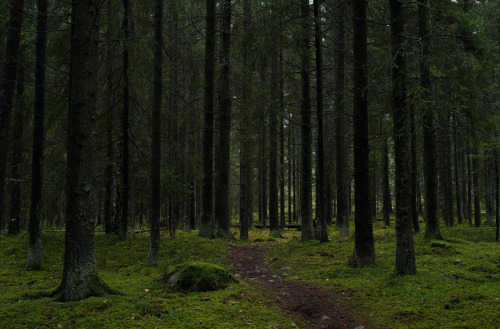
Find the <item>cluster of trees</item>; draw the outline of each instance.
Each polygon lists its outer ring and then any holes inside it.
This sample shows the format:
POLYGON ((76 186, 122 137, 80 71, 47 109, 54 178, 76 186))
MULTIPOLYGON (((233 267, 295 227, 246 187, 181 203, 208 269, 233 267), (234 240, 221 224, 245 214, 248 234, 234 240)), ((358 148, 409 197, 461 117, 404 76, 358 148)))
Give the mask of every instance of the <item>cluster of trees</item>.
POLYGON ((30 232, 28 269, 41 267, 41 227, 66 227, 65 272, 60 292, 63 300, 81 299, 97 286, 107 289, 98 279, 93 258, 93 234, 96 225, 124 240, 130 227, 149 221, 151 240, 148 264, 158 264, 160 226, 168 227, 173 237, 177 228, 198 229, 201 237, 231 237, 231 218, 239 217, 241 239, 248 239, 248 229, 256 223, 269 228, 272 236, 278 236, 287 223, 300 223, 302 240, 328 240, 326 227, 334 222, 343 237, 349 235, 350 210, 355 209, 355 266, 363 267, 375 261, 372 222, 380 212, 387 225, 395 204, 397 240, 397 272, 403 274, 416 272, 412 233, 420 230, 419 214, 425 219, 425 235, 440 239, 440 215, 448 227, 467 220, 471 226, 481 226, 481 208, 485 208, 487 224, 494 225, 495 207, 498 224, 498 190, 500 17, 498 1, 449 0, 408 2, 399 1, 277 0, 135 1, 90 0, 83 2, 12 0, 0 3, 0 50, 5 53, 0 94, 0 228, 15 234, 28 225, 30 232), (72 279, 91 283, 77 290, 72 279))

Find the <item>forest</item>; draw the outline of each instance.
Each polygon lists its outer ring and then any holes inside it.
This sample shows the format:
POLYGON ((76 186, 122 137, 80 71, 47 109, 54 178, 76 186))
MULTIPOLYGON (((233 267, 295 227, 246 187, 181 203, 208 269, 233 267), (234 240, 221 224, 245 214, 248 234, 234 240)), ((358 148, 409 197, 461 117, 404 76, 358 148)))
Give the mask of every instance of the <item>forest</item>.
POLYGON ((500 114, 500 1, 496 0, 351 0, 179 0, 85 0, 0 0, 0 270, 0 328, 297 328, 499 328, 500 290, 499 206, 500 114))

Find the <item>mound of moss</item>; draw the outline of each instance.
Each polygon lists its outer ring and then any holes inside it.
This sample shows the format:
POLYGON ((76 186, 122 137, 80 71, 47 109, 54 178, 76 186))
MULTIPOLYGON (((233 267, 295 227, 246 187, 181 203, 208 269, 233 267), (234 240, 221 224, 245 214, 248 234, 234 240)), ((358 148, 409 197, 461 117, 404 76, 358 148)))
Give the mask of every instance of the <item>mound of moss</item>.
POLYGON ((178 266, 165 277, 164 281, 171 285, 175 289, 186 291, 195 291, 199 292, 204 291, 213 291, 226 288, 231 283, 237 281, 227 270, 214 264, 197 262, 195 263, 182 264, 178 266))

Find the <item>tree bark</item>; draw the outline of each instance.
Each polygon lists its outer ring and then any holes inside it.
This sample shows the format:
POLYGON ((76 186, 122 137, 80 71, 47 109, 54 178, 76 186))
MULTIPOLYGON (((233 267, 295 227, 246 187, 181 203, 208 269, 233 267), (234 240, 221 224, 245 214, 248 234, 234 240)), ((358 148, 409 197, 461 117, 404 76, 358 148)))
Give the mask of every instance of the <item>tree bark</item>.
POLYGON ((410 176, 411 186, 411 219, 413 226, 413 231, 417 233, 420 232, 419 220, 418 215, 417 199, 420 197, 417 193, 418 179, 418 169, 417 146, 416 130, 415 115, 415 109, 412 104, 410 114, 410 137, 411 159, 411 172, 410 176))
POLYGON ((21 168, 23 161, 23 142, 24 120, 26 109, 25 92, 25 77, 26 73, 23 67, 23 63, 21 63, 18 68, 17 79, 17 89, 15 97, 17 105, 15 110, 15 114, 12 138, 12 171, 11 198, 10 215, 8 218, 8 231, 9 235, 18 235, 21 230, 21 209, 22 205, 21 176, 21 168))
POLYGON ((40 212, 42 205, 42 188, 43 166, 43 155, 45 128, 44 129, 45 111, 45 93, 47 34, 47 0, 38 0, 36 47, 35 72, 35 93, 33 125, 32 177, 31 186, 30 220, 29 218, 29 243, 27 259, 27 270, 40 270, 42 261, 42 222, 40 216, 40 212))
POLYGON ((316 65, 316 85, 317 119, 317 159, 316 163, 317 167, 316 172, 316 217, 320 225, 320 242, 329 242, 327 228, 324 187, 325 166, 324 145, 324 134, 323 111, 323 97, 322 54, 321 8, 321 4, 320 0, 314 0, 315 37, 316 65))
POLYGON ((67 166, 67 218, 65 236, 65 247, 62 284, 55 292, 61 301, 74 301, 83 299, 89 296, 99 296, 113 291, 99 279, 96 268, 95 260, 93 191, 95 159, 94 140, 95 116, 97 99, 98 37, 99 30, 98 23, 100 1, 87 0, 83 2, 79 1, 72 1, 72 17, 70 65, 70 87, 68 129, 67 166))
POLYGON ((230 84, 231 80, 230 61, 231 27, 231 11, 232 5, 231 0, 224 0, 222 4, 222 22, 221 26, 222 40, 220 59, 221 63, 220 85, 221 89, 219 104, 218 118, 219 126, 219 156, 217 157, 215 165, 217 169, 216 182, 216 188, 214 209, 217 222, 217 236, 224 238, 231 238, 230 225, 229 192, 230 158, 230 139, 231 117, 231 97, 230 84))
POLYGON ((200 237, 213 238, 214 236, 212 210, 213 212, 213 159, 214 121, 214 87, 215 65, 214 53, 215 51, 215 32, 216 0, 206 0, 206 30, 205 53, 205 88, 204 119, 203 152, 203 171, 202 210, 199 233, 200 237))
MULTIPOLYGON (((474 214, 474 227, 480 227, 482 223, 481 216, 481 197, 479 187, 479 174, 480 170, 479 153, 476 144, 473 148, 472 161, 472 170, 473 192, 474 214)), ((473 134, 474 143, 476 143, 475 134, 473 134)))
POLYGON ((252 14, 249 0, 243 0, 243 38, 242 42, 243 56, 243 65, 244 75, 242 89, 242 108, 240 128, 241 139, 240 158, 240 240, 248 240, 248 232, 253 213, 251 204, 252 200, 252 191, 251 187, 252 175, 251 146, 252 142, 250 136, 251 133, 249 127, 251 123, 249 115, 251 107, 250 103, 251 91, 251 85, 250 81, 251 77, 251 71, 249 67, 249 59, 251 47, 251 34, 250 26, 252 14))
MULTIPOLYGON (((106 116, 106 157, 107 165, 105 171, 104 225, 105 234, 113 234, 113 199, 114 177, 114 150, 113 133, 114 111, 114 104, 113 75, 113 54, 112 47, 108 47, 106 54, 107 76, 107 107, 108 105, 106 116)), ((107 34, 106 36, 107 42, 111 42, 112 38, 113 6, 113 0, 107 0, 107 34)))
POLYGON ((369 157, 368 128, 368 113, 367 88, 368 84, 367 71, 367 27, 366 23, 367 19, 366 10, 367 2, 364 0, 355 0, 353 7, 353 20, 354 42, 353 46, 354 58, 354 91, 353 95, 354 113, 353 117, 354 147, 355 211, 355 245, 353 261, 355 267, 363 267, 375 263, 375 253, 373 236, 372 219, 370 210, 369 157))
POLYGON ((396 271, 398 275, 415 274, 416 272, 414 242, 413 239, 411 211, 411 194, 410 155, 408 151, 409 140, 407 131, 406 130, 409 124, 406 89, 407 85, 406 76, 406 55, 404 30, 403 3, 398 0, 390 0, 390 10, 392 45, 392 56, 393 60, 392 73, 393 115, 395 148, 395 183, 396 205, 396 271))
POLYGON ((385 135, 382 147, 382 175, 383 197, 383 215, 384 225, 390 226, 390 215, 392 208, 390 195, 389 172, 389 150, 387 137, 385 135))
POLYGON ((17 70, 20 52, 20 41, 22 24, 24 7, 24 0, 11 0, 10 16, 7 35, 5 59, 3 70, 3 78, 0 87, 0 233, 5 213, 5 181, 10 132, 13 101, 17 70))
POLYGON ((301 88, 302 92, 301 103, 301 140, 302 144, 301 153, 302 160, 301 167, 300 211, 302 220, 301 237, 301 241, 305 242, 314 239, 314 233, 312 217, 312 137, 311 114, 310 81, 310 48, 309 44, 310 26, 310 11, 309 0, 301 0, 301 23, 302 27, 301 36, 301 88))
POLYGON ((278 215, 278 210, 279 206, 278 201, 278 171, 277 156, 278 149, 277 145, 278 133, 278 118, 279 96, 278 58, 278 40, 276 31, 278 30, 276 13, 277 11, 275 0, 271 4, 271 22, 274 22, 270 24, 271 46, 272 47, 271 54, 271 102, 269 110, 269 139, 270 143, 269 152, 269 214, 270 236, 279 237, 280 233, 278 215))
POLYGON ((163 35, 162 31, 163 13, 163 0, 155 0, 154 5, 154 57, 153 96, 152 121, 151 161, 151 212, 150 227, 151 227, 149 251, 147 261, 148 265, 157 267, 159 260, 160 227, 161 187, 160 180, 161 176, 160 172, 161 160, 161 123, 162 91, 162 82, 163 64, 162 60, 163 48, 163 35))
POLYGON ((130 96, 129 71, 129 51, 130 29, 130 7, 129 0, 123 0, 124 15, 122 28, 124 32, 123 51, 123 78, 124 82, 123 91, 123 105, 122 130, 122 177, 121 216, 119 224, 118 239, 122 241, 126 240, 128 225, 129 191, 130 188, 129 183, 129 130, 128 132, 129 122, 130 96))
MULTIPOLYGON (((435 146, 434 138, 435 134, 434 125, 433 110, 427 106, 423 110, 423 115, 424 159, 425 208, 426 208, 426 230, 425 234, 426 238, 442 239, 439 227, 439 221, 437 211, 437 180, 435 146)), ((427 0, 421 0, 418 4, 419 36, 422 41, 422 50, 420 60, 420 84, 424 94, 424 99, 428 98, 431 86, 430 67, 430 43, 429 36, 430 32, 429 19, 429 8, 427 0)))
MULTIPOLYGON (((347 121, 345 111, 345 96, 344 92, 345 86, 345 33, 344 18, 340 16, 334 51, 336 71, 335 78, 335 101, 336 123, 335 143, 336 149, 336 180, 337 212, 336 227, 339 229, 341 238, 349 235, 349 218, 350 214, 349 201, 349 187, 350 175, 348 165, 347 125, 347 121)), ((345 4, 342 2, 339 3, 339 13, 346 13, 345 4)))

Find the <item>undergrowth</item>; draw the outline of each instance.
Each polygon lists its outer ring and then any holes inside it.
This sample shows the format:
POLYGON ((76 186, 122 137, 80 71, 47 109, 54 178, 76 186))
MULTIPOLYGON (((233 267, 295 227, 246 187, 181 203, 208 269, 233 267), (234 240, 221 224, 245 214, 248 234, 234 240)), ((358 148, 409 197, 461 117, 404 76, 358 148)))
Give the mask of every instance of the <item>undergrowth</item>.
POLYGON ((244 282, 231 283, 228 288, 219 291, 182 293, 171 290, 168 285, 158 280, 180 263, 201 261, 224 266, 227 252, 227 240, 211 240, 197 237, 194 231, 190 233, 179 232, 175 240, 162 236, 160 251, 160 267, 147 267, 146 262, 150 237, 146 234, 129 235, 126 242, 119 242, 115 236, 96 235, 96 261, 100 277, 113 288, 118 290, 123 294, 101 297, 93 297, 77 302, 60 303, 51 298, 41 296, 55 289, 61 281, 64 243, 64 233, 46 233, 43 237, 43 270, 35 272, 25 271, 28 240, 26 235, 15 237, 1 236, 0 243, 0 329, 21 328, 197 328, 267 328, 272 325, 278 328, 292 328, 292 320, 280 312, 277 307, 244 282))
MULTIPOLYGON (((301 322, 286 315, 256 290, 244 282, 231 283, 227 289, 210 292, 180 292, 172 290, 160 279, 180 264, 188 262, 203 262, 226 266, 227 244, 248 244, 273 245, 268 254, 275 273, 283 275, 286 279, 311 281, 338 292, 365 320, 365 326, 384 328, 500 328, 498 313, 500 306, 500 244, 494 241, 494 228, 471 228, 464 226, 442 229, 444 241, 426 240, 422 233, 414 235, 418 274, 411 276, 395 276, 395 237, 394 226, 386 227, 379 221, 374 226, 376 257, 376 266, 360 269, 348 267, 354 246, 353 226, 349 237, 341 238, 333 227, 329 229, 330 242, 321 244, 317 241, 300 243, 300 231, 286 229, 280 238, 270 238, 268 230, 251 229, 249 242, 219 239, 213 240, 196 237, 197 232, 179 232, 176 240, 162 236, 160 252, 160 267, 146 266, 149 238, 146 233, 130 235, 125 242, 118 242, 116 236, 96 235, 96 261, 100 277, 113 288, 119 290, 123 294, 103 297, 94 297, 78 302, 60 303, 43 296, 57 287, 61 280, 64 239, 61 233, 44 233, 43 270, 36 272, 25 271, 25 262, 28 239, 26 235, 15 237, 1 236, 0 244, 0 328, 271 328, 291 328, 296 324, 302 328, 301 322)), ((233 229, 233 236, 238 237, 237 231, 233 229)))
POLYGON ((268 256, 278 261, 273 262, 274 270, 292 280, 301 280, 312 281, 341 292, 346 302, 361 311, 362 315, 368 323, 383 328, 500 328, 500 244, 494 241, 494 227, 472 228, 464 226, 441 229, 445 241, 436 241, 425 239, 423 233, 415 234, 417 274, 412 276, 396 276, 395 271, 395 233, 394 222, 392 227, 386 227, 380 222, 375 222, 374 227, 376 258, 376 266, 361 269, 348 266, 353 251, 354 239, 352 226, 350 237, 340 239, 338 231, 329 230, 331 242, 321 244, 317 241, 301 243, 298 235, 292 237, 289 243, 279 244, 268 256))

